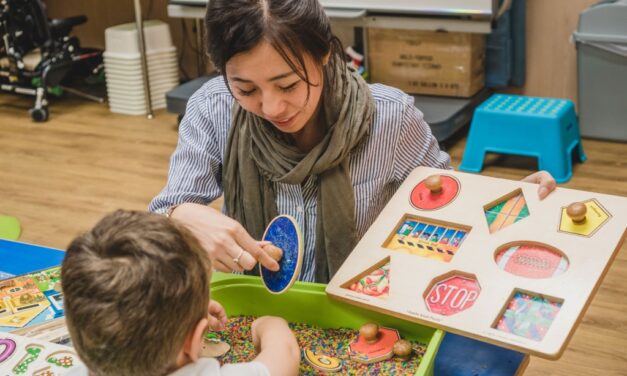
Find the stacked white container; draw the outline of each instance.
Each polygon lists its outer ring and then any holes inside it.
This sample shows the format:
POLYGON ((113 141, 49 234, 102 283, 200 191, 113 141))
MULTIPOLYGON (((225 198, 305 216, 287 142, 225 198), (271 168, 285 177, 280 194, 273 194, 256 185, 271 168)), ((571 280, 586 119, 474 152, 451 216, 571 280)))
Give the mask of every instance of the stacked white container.
MULTIPOLYGON (((105 68, 109 104, 111 112, 133 115, 143 115, 147 113, 147 107, 144 95, 142 70, 136 23, 127 23, 105 29, 105 51, 103 55, 105 68)), ((166 108, 165 93, 178 84, 178 69, 176 49, 173 44, 168 24, 158 20, 152 20, 143 22, 151 99, 153 109, 166 108)))

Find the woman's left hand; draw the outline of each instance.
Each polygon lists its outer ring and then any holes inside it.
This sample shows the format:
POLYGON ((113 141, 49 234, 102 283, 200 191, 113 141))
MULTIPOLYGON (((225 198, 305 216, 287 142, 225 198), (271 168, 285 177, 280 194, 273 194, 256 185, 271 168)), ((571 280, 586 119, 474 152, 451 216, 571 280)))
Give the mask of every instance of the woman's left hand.
POLYGON ((227 316, 225 311, 222 305, 218 302, 214 300, 210 299, 208 308, 208 312, 209 326, 212 331, 217 331, 224 330, 227 322, 227 316))
POLYGON ((549 193, 555 190, 556 186, 556 182, 552 175, 546 171, 538 171, 522 179, 522 181, 532 183, 539 184, 538 195, 541 200, 548 196, 549 193))

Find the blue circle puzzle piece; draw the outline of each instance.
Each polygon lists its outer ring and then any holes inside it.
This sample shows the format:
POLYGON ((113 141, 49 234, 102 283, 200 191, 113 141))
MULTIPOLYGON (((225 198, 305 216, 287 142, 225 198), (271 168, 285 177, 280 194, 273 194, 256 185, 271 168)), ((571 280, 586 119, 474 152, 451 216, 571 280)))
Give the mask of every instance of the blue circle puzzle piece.
POLYGON ((291 287, 300 272, 302 264, 303 246, 302 235, 295 220, 291 217, 286 215, 282 215, 274 218, 268 226, 264 235, 263 240, 270 242, 283 250, 283 256, 279 262, 280 269, 276 273, 260 265, 260 272, 262 280, 268 290, 272 293, 278 294, 284 292, 291 287))

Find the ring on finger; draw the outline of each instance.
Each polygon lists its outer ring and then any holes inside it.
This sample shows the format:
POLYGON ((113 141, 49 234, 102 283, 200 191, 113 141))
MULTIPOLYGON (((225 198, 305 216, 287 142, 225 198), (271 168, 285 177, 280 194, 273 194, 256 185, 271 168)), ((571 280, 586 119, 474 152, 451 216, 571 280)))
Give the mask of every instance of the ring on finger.
POLYGON ((233 260, 236 264, 240 265, 239 264, 239 261, 242 256, 244 252, 243 248, 235 259, 234 257, 233 260))

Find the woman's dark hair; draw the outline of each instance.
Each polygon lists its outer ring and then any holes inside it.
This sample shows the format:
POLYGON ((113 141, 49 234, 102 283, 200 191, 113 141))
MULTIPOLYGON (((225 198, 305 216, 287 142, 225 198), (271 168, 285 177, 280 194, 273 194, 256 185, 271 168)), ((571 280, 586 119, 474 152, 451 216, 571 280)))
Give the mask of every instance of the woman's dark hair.
MULTIPOLYGON (((329 20, 318 0, 210 0, 205 19, 207 30, 207 52, 213 64, 223 75, 226 81, 225 68, 227 61, 237 54, 251 50, 262 40, 269 42, 299 77, 310 85, 309 74, 305 68, 304 57, 306 53, 320 64, 326 56, 330 55, 329 66, 334 67, 338 64, 345 64, 342 45, 338 38, 332 34, 329 20), (294 57, 295 63, 290 56, 294 57)), ((336 72, 334 68, 328 72, 336 72)))

